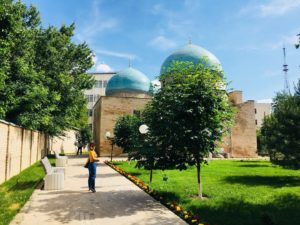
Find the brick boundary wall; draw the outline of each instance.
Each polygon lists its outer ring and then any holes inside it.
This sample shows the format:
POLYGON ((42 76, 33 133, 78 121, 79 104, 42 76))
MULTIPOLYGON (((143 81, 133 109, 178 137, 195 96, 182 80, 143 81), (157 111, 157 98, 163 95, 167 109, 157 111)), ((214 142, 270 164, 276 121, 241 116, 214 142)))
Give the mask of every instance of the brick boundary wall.
POLYGON ((76 152, 76 148, 75 143, 77 130, 69 130, 65 132, 64 136, 52 138, 44 134, 44 133, 32 130, 28 130, 21 127, 12 123, 6 121, 0 120, 0 184, 14 176, 18 174, 22 171, 30 166, 42 158, 50 152, 48 151, 55 151, 67 153, 72 153, 76 152))
POLYGON ((47 152, 46 140, 47 136, 40 132, 27 130, 23 128, 12 123, 0 120, 0 184, 7 180, 16 175, 26 168, 42 158, 47 152))

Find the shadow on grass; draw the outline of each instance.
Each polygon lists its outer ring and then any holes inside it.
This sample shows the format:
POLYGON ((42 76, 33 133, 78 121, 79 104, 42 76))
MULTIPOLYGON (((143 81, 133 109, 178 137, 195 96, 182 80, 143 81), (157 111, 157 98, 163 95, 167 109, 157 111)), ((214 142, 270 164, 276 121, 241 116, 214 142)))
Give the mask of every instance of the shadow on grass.
POLYGON ((214 204, 207 204, 204 202, 199 206, 192 205, 190 208, 193 212, 197 214, 206 222, 210 224, 221 225, 282 225, 280 224, 288 225, 292 225, 299 224, 300 218, 300 197, 295 195, 287 194, 286 195, 280 196, 273 200, 267 203, 257 205, 252 203, 246 202, 241 199, 228 198, 222 202, 217 202, 214 204))
POLYGON ((42 180, 41 178, 40 180, 34 181, 24 181, 18 182, 14 185, 7 190, 9 191, 20 191, 29 189, 33 188, 37 188, 36 187, 42 180))
POLYGON ((246 164, 244 165, 239 165, 239 167, 255 168, 262 167, 271 167, 269 165, 265 165, 255 164, 246 164))
POLYGON ((276 188, 287 186, 299 186, 300 184, 300 177, 296 176, 257 176, 247 175, 245 176, 234 176, 226 177, 225 180, 226 182, 233 183, 245 184, 246 185, 253 186, 262 185, 267 186, 278 187, 276 188))

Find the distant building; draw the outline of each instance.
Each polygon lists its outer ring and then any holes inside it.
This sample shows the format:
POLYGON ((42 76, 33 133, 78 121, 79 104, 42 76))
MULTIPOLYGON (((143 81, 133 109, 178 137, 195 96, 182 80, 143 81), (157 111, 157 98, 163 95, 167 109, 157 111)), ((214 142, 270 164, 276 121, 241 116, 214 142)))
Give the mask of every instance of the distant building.
POLYGON ((263 122, 264 118, 272 113, 272 104, 270 103, 259 103, 255 102, 255 119, 256 127, 259 128, 261 127, 263 122))
POLYGON ((89 73, 89 75, 93 76, 96 82, 93 88, 88 90, 86 90, 85 89, 84 94, 88 102, 87 111, 89 117, 88 122, 91 129, 92 129, 93 119, 93 108, 95 104, 100 97, 101 96, 105 96, 105 92, 108 81, 115 73, 113 72, 109 73, 89 73))
MULTIPOLYGON (((102 156, 111 154, 111 142, 105 138, 106 131, 112 133, 118 117, 125 114, 133 114, 138 113, 144 107, 147 102, 152 101, 150 96, 151 88, 149 79, 141 72, 131 67, 117 73, 109 80, 107 85, 106 94, 102 94, 94 107, 94 114, 93 131, 96 147, 96 151, 102 156)), ((226 154, 232 157, 257 157, 256 127, 255 120, 255 112, 254 101, 243 101, 241 91, 234 91, 228 94, 229 100, 239 109, 235 120, 235 124, 231 129, 230 134, 220 146, 226 154)), ((210 52, 196 45, 190 43, 167 57, 161 67, 161 75, 171 65, 173 61, 188 61, 197 64, 205 57, 207 65, 213 65, 222 68, 219 60, 210 52)), ((115 146, 113 155, 118 155, 122 153, 122 149, 115 146)))
MULTIPOLYGON (((96 146, 96 151, 102 156, 109 155, 111 150, 111 142, 105 138, 106 131, 113 134, 114 127, 118 117, 127 114, 139 114, 146 104, 147 102, 151 100, 150 93, 150 80, 140 71, 131 67, 129 67, 116 73, 109 81, 107 86, 105 95, 101 96, 99 102, 98 100, 94 107, 94 119, 93 134, 96 146)), ((114 155, 119 155, 124 151, 120 148, 114 145, 114 155)))

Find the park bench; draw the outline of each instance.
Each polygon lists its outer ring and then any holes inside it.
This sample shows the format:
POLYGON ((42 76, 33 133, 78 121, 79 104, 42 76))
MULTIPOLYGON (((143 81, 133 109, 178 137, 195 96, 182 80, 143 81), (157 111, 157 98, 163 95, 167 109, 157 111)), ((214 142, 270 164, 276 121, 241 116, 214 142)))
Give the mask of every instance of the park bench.
POLYGON ((65 167, 67 166, 68 158, 67 156, 60 156, 58 152, 57 151, 53 151, 55 152, 56 160, 56 167, 65 167))
POLYGON ((65 168, 61 167, 52 167, 47 157, 44 157, 41 161, 46 174, 44 178, 44 190, 62 190, 64 187, 65 172, 65 168))

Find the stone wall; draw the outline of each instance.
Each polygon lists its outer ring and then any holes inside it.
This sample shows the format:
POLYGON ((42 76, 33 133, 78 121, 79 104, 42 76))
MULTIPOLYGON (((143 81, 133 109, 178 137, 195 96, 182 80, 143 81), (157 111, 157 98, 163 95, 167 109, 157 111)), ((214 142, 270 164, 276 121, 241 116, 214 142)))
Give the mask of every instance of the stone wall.
POLYGON ((75 130, 69 130, 65 131, 63 136, 51 138, 49 147, 50 151, 55 151, 59 153, 75 153, 77 152, 77 148, 75 144, 77 142, 76 138, 78 131, 74 129, 75 130))
POLYGON ((46 154, 47 140, 46 136, 42 133, 35 131, 27 130, 14 124, 3 121, 0 120, 0 183, 1 183, 16 175, 26 168, 42 158, 46 154))
MULTIPOLYGON (((96 151, 102 156, 109 156, 111 153, 111 142, 105 138, 105 133, 109 131, 113 135, 113 130, 118 117, 127 114, 133 114, 133 110, 142 110, 147 102, 151 100, 150 98, 123 97, 102 96, 94 107, 94 139, 96 147, 96 151)), ((113 156, 119 155, 122 153, 122 149, 114 145, 113 156)))
POLYGON ((3 182, 16 175, 45 156, 49 151, 55 151, 67 153, 74 153, 76 150, 74 143, 76 140, 76 136, 77 130, 70 130, 65 132, 65 136, 60 137, 50 138, 46 135, 40 132, 36 131, 28 130, 11 123, 4 121, 0 120, 0 184, 3 182))
POLYGON ((243 157, 257 157, 257 144, 256 133, 255 114, 255 110, 254 101, 250 100, 243 103, 242 96, 242 91, 235 91, 230 93, 229 94, 229 99, 237 109, 237 113, 235 117, 235 123, 231 130, 230 134, 225 138, 223 143, 221 147, 223 147, 225 152, 230 154, 230 157, 236 158, 243 157))

